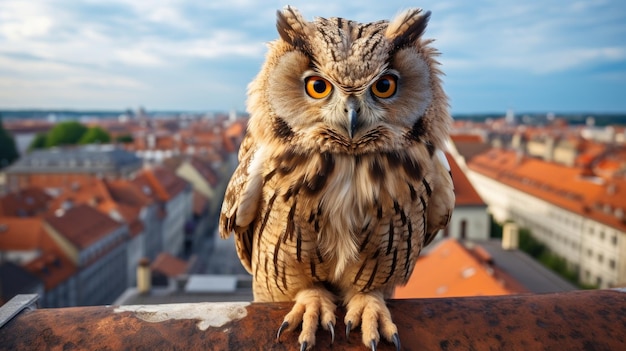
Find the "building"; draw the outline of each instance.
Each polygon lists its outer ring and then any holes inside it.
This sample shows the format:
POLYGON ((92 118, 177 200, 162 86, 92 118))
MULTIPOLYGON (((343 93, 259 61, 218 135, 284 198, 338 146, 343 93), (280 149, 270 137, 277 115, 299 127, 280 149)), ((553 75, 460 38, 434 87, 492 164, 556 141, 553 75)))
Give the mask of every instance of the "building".
POLYGON ((185 233, 185 224, 192 219, 193 200, 192 196, 193 194, 192 187, 185 181, 172 171, 161 167, 143 170, 136 178, 132 180, 133 185, 139 189, 147 196, 159 204, 158 215, 162 220, 162 238, 163 250, 175 256, 180 256, 183 252, 185 233))
POLYGON ((67 186, 88 181, 94 176, 108 179, 129 178, 142 168, 142 161, 132 153, 110 145, 88 145, 80 147, 68 147, 36 150, 23 156, 16 162, 6 169, 7 181, 7 187, 13 191, 32 186, 37 186, 43 188, 53 188, 67 186))
POLYGON ((45 189, 38 187, 27 187, 0 197, 0 216, 15 217, 31 217, 39 215, 46 212, 48 209, 48 204, 52 197, 43 190, 45 189))
POLYGON ((44 217, 44 226, 52 239, 60 248, 63 253, 78 270, 75 277, 76 299, 69 305, 99 305, 110 304, 125 290, 127 282, 127 266, 128 226, 117 222, 93 208, 83 204, 64 209, 58 209, 54 213, 44 217))
POLYGON ((489 238, 490 232, 490 221, 485 202, 480 197, 455 160, 449 153, 446 156, 449 162, 454 186, 455 198, 455 206, 449 224, 434 240, 439 240, 450 237, 462 240, 485 240, 489 238))
POLYGON ((4 261, 0 260, 0 307, 18 294, 37 294, 42 295, 44 291, 43 283, 36 277, 19 265, 9 261, 4 261))
MULTIPOLYGON (((63 253, 59 246, 53 241, 44 225, 44 220, 40 217, 21 218, 0 216, 0 262, 9 263, 19 266, 22 272, 27 272, 28 276, 36 278, 41 286, 41 290, 36 292, 41 296, 40 306, 45 307, 59 307, 74 306, 76 302, 76 289, 74 275, 77 271, 76 267, 63 253)), ((4 293, 19 290, 19 278, 11 278, 3 284, 4 293)))
POLYGON ((626 207, 626 180, 618 177, 604 178, 596 176, 585 167, 571 167, 526 156, 516 151, 497 149, 492 149, 472 158, 468 163, 468 177, 489 206, 489 211, 498 222, 513 220, 520 226, 530 229, 534 237, 549 247, 553 252, 566 260, 572 270, 577 271, 580 281, 603 288, 624 285, 626 281, 626 218, 624 214, 626 207))

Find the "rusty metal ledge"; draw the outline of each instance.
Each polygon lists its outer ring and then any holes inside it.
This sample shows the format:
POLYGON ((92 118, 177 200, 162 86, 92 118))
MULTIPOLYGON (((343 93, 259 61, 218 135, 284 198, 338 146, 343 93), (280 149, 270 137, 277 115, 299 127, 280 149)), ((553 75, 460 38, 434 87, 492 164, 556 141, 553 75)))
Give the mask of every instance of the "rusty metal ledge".
MULTIPOLYGON (((398 327, 403 350, 626 350, 626 293, 622 290, 595 290, 539 295, 530 294, 513 296, 400 300, 389 301, 389 308, 398 327)), ((277 343, 275 337, 278 327, 291 304, 195 303, 191 304, 133 306, 106 306, 29 310, 23 311, 0 329, 0 350, 123 350, 127 349, 162 350, 298 350, 297 333, 285 333, 277 343)), ((339 309, 337 336, 332 350, 366 350, 360 342, 359 331, 352 332, 349 342, 343 333, 343 309, 339 309)), ((330 350, 330 333, 319 329, 316 350, 330 350)), ((382 341, 378 350, 394 350, 393 345, 382 341)))

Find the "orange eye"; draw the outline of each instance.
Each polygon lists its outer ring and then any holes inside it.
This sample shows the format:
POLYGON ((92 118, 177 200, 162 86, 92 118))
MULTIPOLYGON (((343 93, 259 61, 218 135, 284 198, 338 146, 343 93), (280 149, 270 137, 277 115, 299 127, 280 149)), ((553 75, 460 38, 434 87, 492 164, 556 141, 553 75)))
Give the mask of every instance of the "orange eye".
POLYGON ((388 74, 383 76, 374 83, 371 88, 372 93, 377 97, 384 99, 392 97, 396 93, 397 87, 397 76, 388 74))
POLYGON ((311 97, 315 99, 321 99, 326 97, 330 94, 332 90, 332 86, 330 82, 323 78, 318 76, 313 76, 305 79, 305 86, 307 94, 311 97))

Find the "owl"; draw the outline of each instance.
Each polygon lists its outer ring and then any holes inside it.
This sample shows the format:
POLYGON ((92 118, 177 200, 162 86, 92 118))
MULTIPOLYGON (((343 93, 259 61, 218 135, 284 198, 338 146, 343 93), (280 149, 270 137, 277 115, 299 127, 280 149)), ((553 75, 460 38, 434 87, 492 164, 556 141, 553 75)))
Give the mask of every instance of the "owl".
POLYGON ((375 350, 382 337, 400 349, 400 337, 384 300, 392 296, 395 286, 405 284, 411 275, 421 249, 448 223, 454 204, 454 193, 449 167, 443 152, 451 120, 437 60, 438 51, 431 46, 432 40, 421 39, 431 13, 418 9, 407 10, 392 20, 364 24, 341 18, 318 18, 309 22, 292 6, 277 12, 278 39, 269 44, 268 54, 260 72, 249 85, 247 105, 250 116, 246 134, 239 151, 239 163, 228 185, 220 217, 220 233, 223 239, 234 233, 237 251, 243 265, 253 276, 254 300, 260 302, 292 301, 293 307, 278 326, 277 340, 286 331, 302 328, 298 340, 302 351, 313 347, 319 325, 335 337, 336 307, 345 307, 346 338, 359 325, 365 346, 375 350))

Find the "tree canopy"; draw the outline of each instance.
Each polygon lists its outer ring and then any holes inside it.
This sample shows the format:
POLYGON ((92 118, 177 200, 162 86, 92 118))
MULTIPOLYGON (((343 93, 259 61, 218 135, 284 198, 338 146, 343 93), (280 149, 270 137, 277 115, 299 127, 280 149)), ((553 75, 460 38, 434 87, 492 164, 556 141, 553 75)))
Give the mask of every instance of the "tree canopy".
POLYGON ((78 142, 87 131, 87 127, 78 122, 74 121, 68 121, 56 124, 48 133, 46 139, 46 147, 50 147, 66 145, 73 145, 78 143, 78 142))
POLYGON ((47 133, 37 133, 33 140, 31 142, 28 149, 30 151, 36 149, 44 149, 46 146, 47 133))
POLYGON ((122 134, 124 135, 120 135, 115 138, 116 142, 121 143, 132 143, 134 140, 133 136, 130 134, 122 134))
POLYGON ((90 127, 89 128, 78 122, 74 121, 69 121, 56 124, 51 130, 46 133, 38 133, 29 146, 29 150, 53 147, 57 146, 82 144, 103 143, 109 143, 111 139, 110 135, 102 128, 98 126, 90 127))
POLYGON ((0 114, 0 169, 4 168, 14 162, 19 156, 15 142, 14 138, 4 128, 2 120, 2 116, 0 114))
POLYGON ((94 126, 87 129, 87 130, 82 136, 78 142, 78 144, 89 144, 98 143, 100 144, 105 143, 109 143, 111 139, 110 135, 102 128, 98 126, 94 126))

